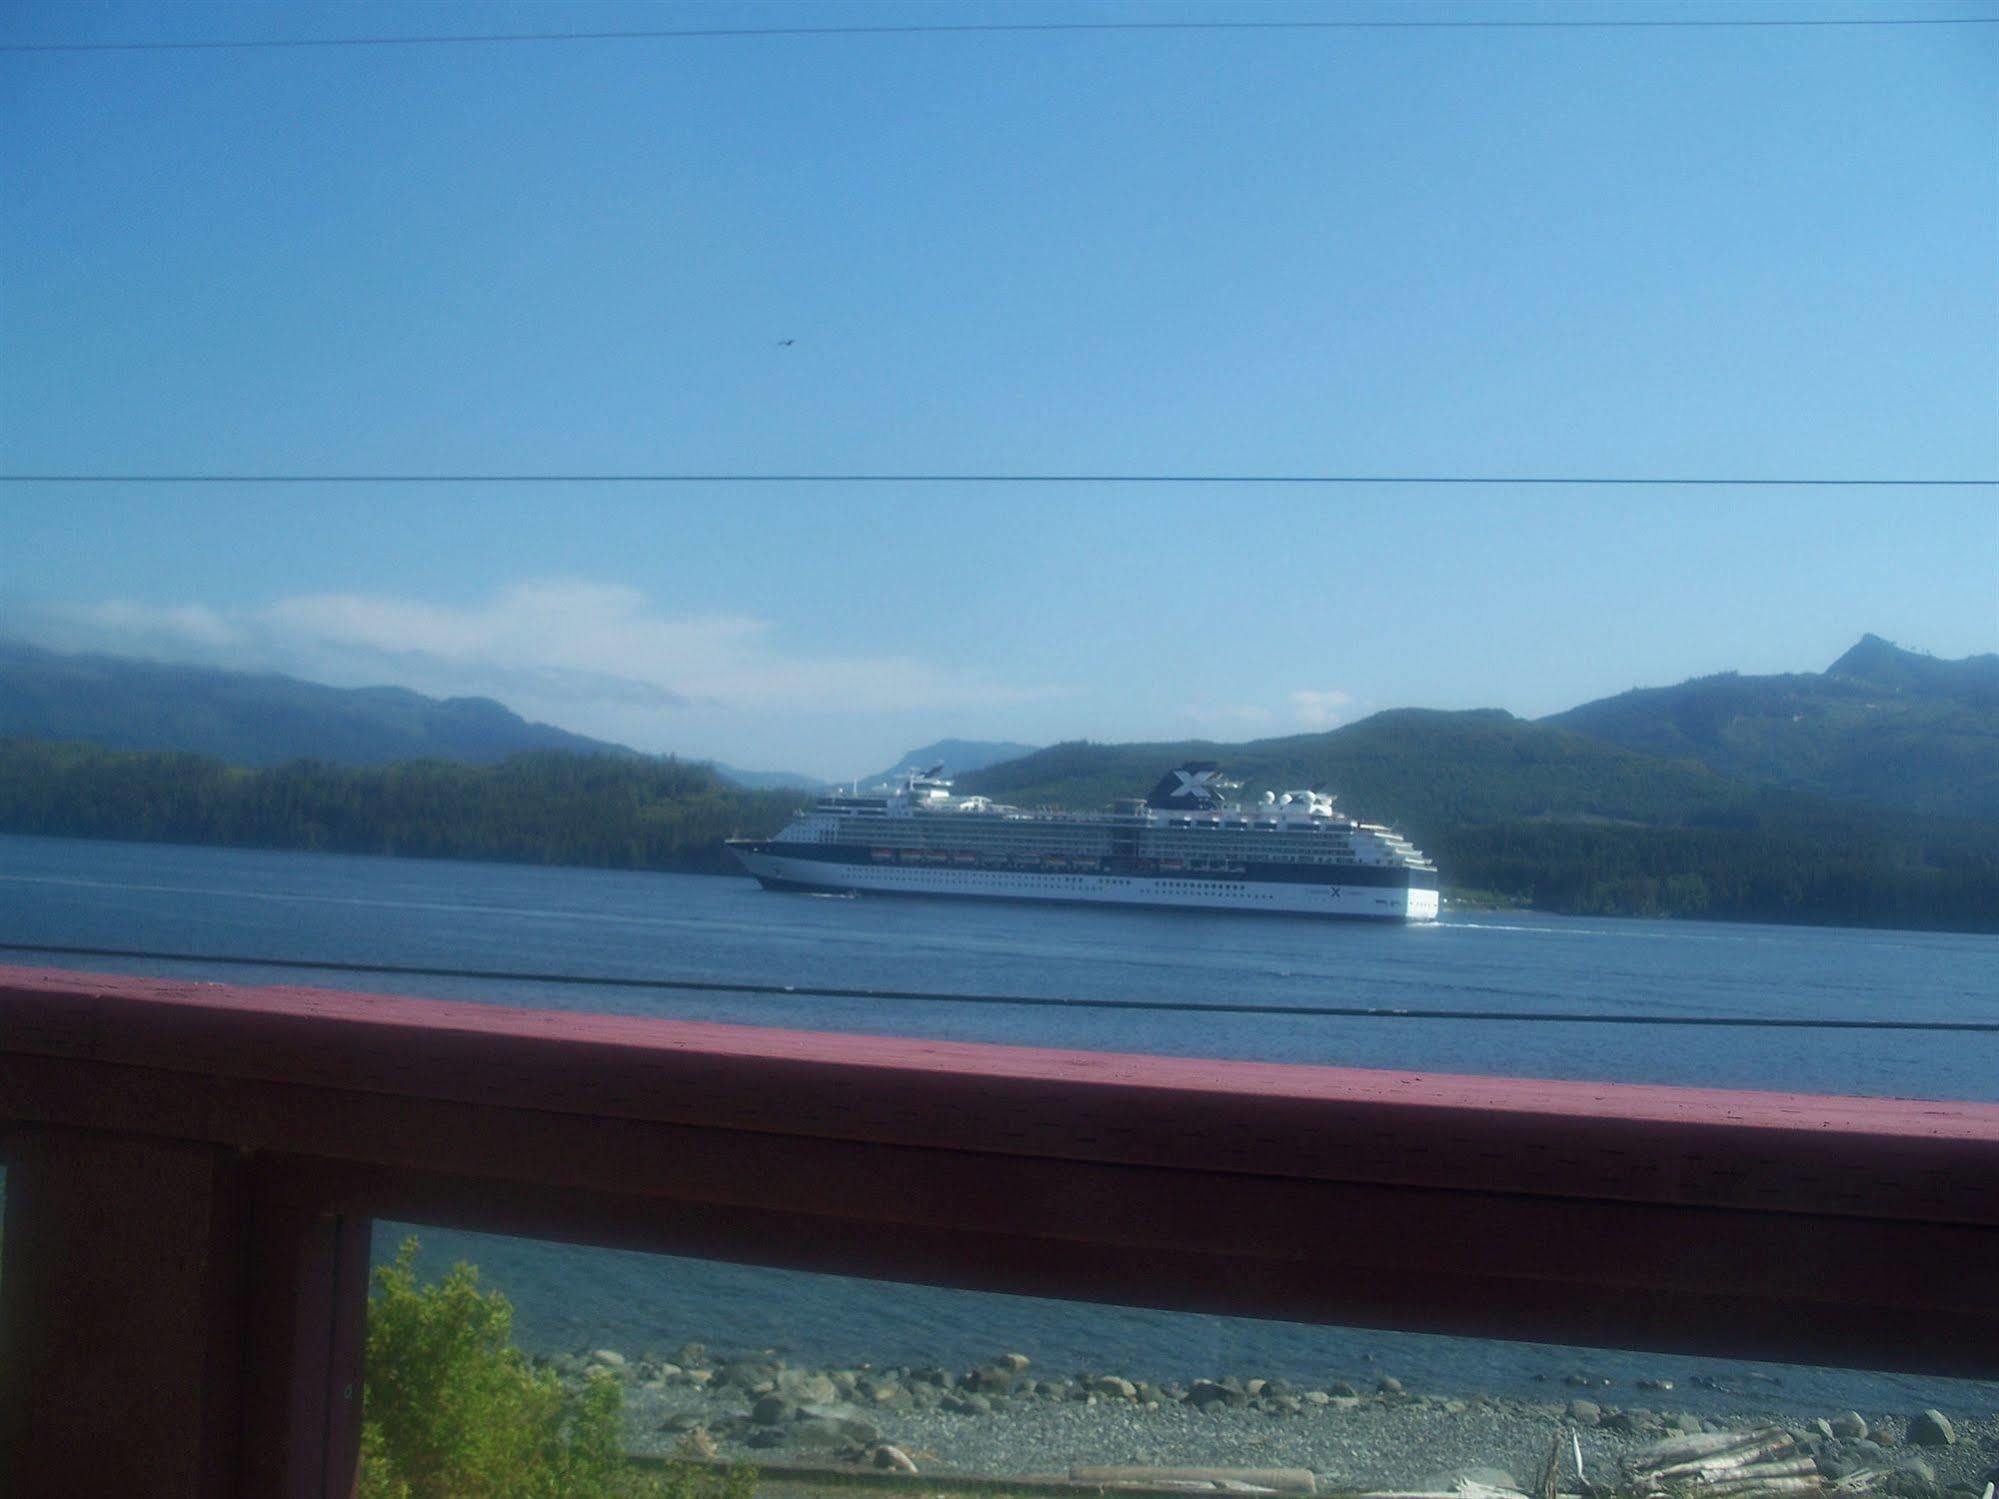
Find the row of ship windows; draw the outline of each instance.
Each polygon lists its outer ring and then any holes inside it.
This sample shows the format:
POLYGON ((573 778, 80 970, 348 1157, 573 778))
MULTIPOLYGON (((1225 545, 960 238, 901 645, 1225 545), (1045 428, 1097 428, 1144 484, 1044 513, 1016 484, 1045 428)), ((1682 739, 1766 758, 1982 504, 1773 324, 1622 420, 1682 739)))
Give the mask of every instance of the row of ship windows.
POLYGON ((1301 852, 1346 851, 1357 846, 1348 839, 1284 838, 1254 840, 1212 836, 1160 835, 1138 840, 1108 839, 1099 835, 1054 836, 995 830, 893 828, 874 825, 863 830, 820 825, 810 830, 817 841, 858 841, 872 844, 917 847, 1013 847, 1085 849, 1095 851, 1222 850, 1253 849, 1260 852, 1295 849, 1301 852))
MULTIPOLYGON (((1120 834, 1100 828, 1061 828, 1044 824, 993 824, 971 827, 957 825, 958 836, 972 836, 985 842, 1081 843, 1105 847, 1110 839, 1128 843, 1134 832, 1148 843, 1213 845, 1235 843, 1321 845, 1330 842, 1345 845, 1351 841, 1349 833, 1318 830, 1281 830, 1266 828, 1212 830, 1196 829, 1144 829, 1120 834)), ((927 824, 870 823, 870 837, 893 837, 914 842, 923 841, 933 829, 927 824)), ((821 825, 828 830, 847 825, 845 821, 821 825)))
POLYGON ((1351 855, 1357 852, 1372 852, 1378 845, 1326 839, 1296 840, 1285 838, 1258 841, 1217 838, 1162 838, 1146 840, 1138 845, 1124 844, 1115 846, 1122 852, 1138 851, 1148 853, 1226 854, 1237 857, 1268 858, 1301 858, 1329 855, 1351 855))
MULTIPOLYGON (((1112 857, 1112 851, 1099 842, 1055 844, 1045 840, 985 840, 977 847, 928 843, 918 839, 905 840, 880 837, 878 830, 866 843, 871 849, 883 851, 1010 856, 1024 852, 1036 855, 1048 854, 1063 857, 1112 857)), ((1214 867, 1252 854, 1273 852, 1267 847, 1260 849, 1234 848, 1209 841, 1193 844, 1164 843, 1148 846, 1145 857, 1180 857, 1192 864, 1214 867)), ((1286 862, 1312 864, 1367 862, 1355 849, 1342 845, 1323 845, 1300 851, 1286 862)), ((818 830, 810 841, 835 845, 849 840, 839 831, 818 830)))
POLYGON ((817 828, 814 834, 838 841, 844 831, 855 841, 902 844, 911 846, 976 844, 981 845, 1028 845, 1038 847, 1061 846, 1107 850, 1113 846, 1112 841, 1097 833, 1078 833, 1072 836, 1046 835, 1033 836, 1024 831, 998 830, 904 828, 872 825, 864 829, 817 828))
MULTIPOLYGON (((1059 883, 1067 887, 1080 886, 1087 880, 1098 888, 1127 888, 1138 884, 1151 891, 1163 890, 1178 893, 1231 894, 1240 899, 1274 900, 1274 893, 1247 888, 1238 882, 1136 880, 1132 879, 1050 874, 1036 876, 1030 888, 1041 888, 1051 883, 1059 883)), ((950 870, 932 870, 925 873, 948 876, 958 883, 1006 884, 1018 889, 1019 875, 950 870)))
POLYGON ((952 842, 883 837, 878 830, 870 830, 871 835, 860 841, 833 831, 815 832, 812 841, 826 843, 861 841, 868 847, 949 853, 987 851, 1000 854, 1022 852, 1107 857, 1116 854, 1155 856, 1226 858, 1263 857, 1282 853, 1300 862, 1353 859, 1358 852, 1349 846, 1319 843, 1301 847, 1232 845, 1213 841, 1149 843, 1139 850, 1111 847, 1101 842, 994 839, 952 842))
MULTIPOLYGON (((1320 856, 1307 859, 1301 859, 1287 862, 1302 865, 1320 865, 1324 866, 1343 865, 1353 865, 1364 861, 1337 858, 1328 856, 1320 856)), ((1193 872, 1197 873, 1203 869, 1240 873, 1240 867, 1231 865, 1224 861, 1219 863, 1206 864, 1196 863, 1193 872)), ((926 851, 942 856, 946 854, 946 850, 939 849, 926 851)), ((885 858, 876 861, 882 865, 887 866, 892 862, 885 858)), ((887 853, 887 850, 877 850, 878 853, 887 853)), ((901 850, 901 852, 911 852, 915 850, 901 850)))

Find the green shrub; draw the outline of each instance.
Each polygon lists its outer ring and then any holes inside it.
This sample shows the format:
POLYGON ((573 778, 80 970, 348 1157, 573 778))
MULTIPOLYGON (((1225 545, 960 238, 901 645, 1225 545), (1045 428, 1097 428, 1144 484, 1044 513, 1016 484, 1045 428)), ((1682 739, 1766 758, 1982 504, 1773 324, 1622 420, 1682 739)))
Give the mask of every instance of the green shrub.
POLYGON ((646 1474, 629 1467, 623 1453, 623 1389, 613 1377, 590 1378, 579 1392, 566 1389, 553 1371, 536 1370, 512 1341, 512 1307, 500 1292, 480 1289, 477 1269, 460 1262, 437 1284, 419 1285, 415 1271, 418 1240, 404 1241, 394 1262, 375 1270, 369 1311, 360 1493, 363 1499, 633 1499, 750 1499, 754 1474, 737 1468, 720 1473, 687 1462, 646 1474))

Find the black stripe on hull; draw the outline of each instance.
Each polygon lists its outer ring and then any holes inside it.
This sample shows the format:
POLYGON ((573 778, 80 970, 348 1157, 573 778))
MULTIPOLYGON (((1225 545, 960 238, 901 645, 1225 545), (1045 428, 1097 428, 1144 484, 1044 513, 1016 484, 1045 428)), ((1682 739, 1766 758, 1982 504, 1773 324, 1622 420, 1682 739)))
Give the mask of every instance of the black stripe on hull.
POLYGON ((1408 925, 1406 914, 1351 912, 1317 912, 1120 899, 1072 899, 1059 896, 1017 895, 980 891, 896 890, 807 883, 760 875, 753 876, 764 889, 781 893, 895 898, 905 900, 974 901, 1040 906, 1065 906, 1202 916, 1252 916, 1262 918, 1285 918, 1313 922, 1337 921, 1381 925, 1408 925))
POLYGON ((730 849, 796 861, 916 871, 953 869, 1032 876, 1042 874, 1056 877, 1064 874, 1101 875, 1140 880, 1230 882, 1252 885, 1296 884, 1427 891, 1438 889, 1436 872, 1398 866, 1249 863, 1241 873, 1200 870, 1136 870, 1111 866, 1096 870, 1046 871, 983 864, 923 863, 875 859, 867 847, 855 845, 787 843, 768 841, 731 841, 730 849))
POLYGON ((780 892, 825 895, 857 895, 861 892, 851 887, 818 884, 789 880, 763 875, 752 875, 764 889, 780 892))
POLYGON ((1435 890, 1437 886, 1435 872, 1396 866, 1353 865, 1320 865, 1252 863, 1246 866, 1244 880, 1254 884, 1313 884, 1395 889, 1435 890))

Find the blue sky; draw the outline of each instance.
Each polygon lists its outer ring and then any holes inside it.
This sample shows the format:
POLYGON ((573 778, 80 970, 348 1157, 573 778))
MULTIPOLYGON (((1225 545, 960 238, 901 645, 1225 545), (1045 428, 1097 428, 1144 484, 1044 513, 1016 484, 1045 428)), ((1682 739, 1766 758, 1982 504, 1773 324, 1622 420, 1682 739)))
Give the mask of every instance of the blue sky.
MULTIPOLYGON (((1040 33, 0 56, 0 468, 8 472, 698 471, 1699 474, 1999 479, 1999 27, 1040 33)), ((1247 737, 1331 726, 1388 705, 1501 706, 1525 715, 1707 671, 1820 669, 1866 629, 1946 657, 1999 648, 1999 491, 872 486, 505 487, 0 487, 0 629, 46 642, 499 697, 524 713, 649 748, 836 775, 874 769, 931 737, 1247 737)), ((5 6, 0 42, 179 40, 960 20, 1941 17, 1999 13, 1980 5, 1368 4, 439 4, 5 6)))

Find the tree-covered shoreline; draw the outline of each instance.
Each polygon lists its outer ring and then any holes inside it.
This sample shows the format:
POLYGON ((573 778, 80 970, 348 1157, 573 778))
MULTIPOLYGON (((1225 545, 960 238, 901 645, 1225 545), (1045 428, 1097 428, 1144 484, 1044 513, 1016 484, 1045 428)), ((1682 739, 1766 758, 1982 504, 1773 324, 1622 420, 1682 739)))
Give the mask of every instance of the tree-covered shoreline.
MULTIPOLYGON (((1447 888, 1474 892, 1474 904, 1509 904, 1556 914, 1674 918, 1999 932, 1999 825, 1831 804, 1702 775, 1691 799, 1671 776, 1647 779, 1621 763, 1605 778, 1588 767, 1514 757, 1509 766, 1439 766, 1429 783, 1413 751, 1342 767, 1382 811, 1408 800, 1401 824, 1437 862, 1447 888)), ((111 751, 89 744, 0 739, 0 832, 247 848, 684 872, 734 872, 725 839, 771 836, 809 799, 800 794, 733 788, 706 767, 671 760, 538 751, 486 766, 428 760, 373 767, 338 767, 310 760, 253 770, 186 753, 111 751)), ((1013 765, 1089 768, 1084 777, 1042 781, 1077 793, 1047 800, 1082 806, 1103 787, 1125 792, 1123 760, 1144 747, 1061 746, 1013 765)))
POLYGON ((341 767, 311 760, 248 770, 189 753, 109 751, 93 745, 0 739, 0 831, 49 836, 608 868, 716 872, 730 868, 724 840, 773 833, 807 800, 798 794, 731 788, 711 770, 677 761, 537 750, 486 766, 430 759, 373 767, 341 767))
POLYGON ((1582 823, 1507 821, 1447 830, 1430 844, 1444 877, 1553 914, 1693 918, 1730 921, 1999 933, 1999 829, 1987 824, 1952 827, 1927 819, 1824 818, 1779 808, 1740 828, 1599 826, 1582 823))

